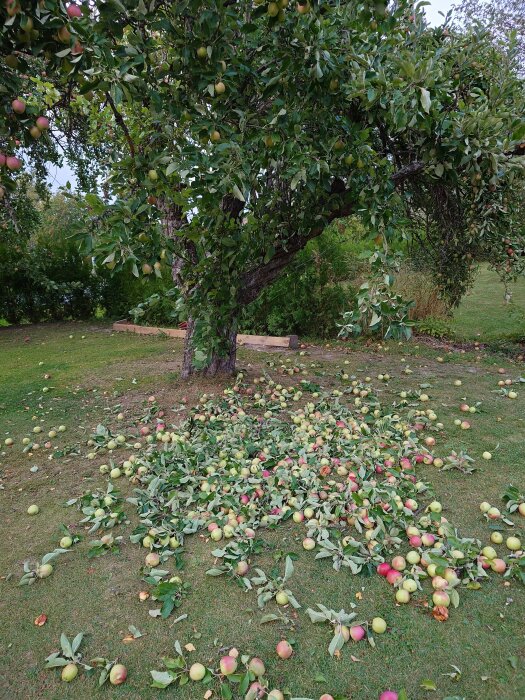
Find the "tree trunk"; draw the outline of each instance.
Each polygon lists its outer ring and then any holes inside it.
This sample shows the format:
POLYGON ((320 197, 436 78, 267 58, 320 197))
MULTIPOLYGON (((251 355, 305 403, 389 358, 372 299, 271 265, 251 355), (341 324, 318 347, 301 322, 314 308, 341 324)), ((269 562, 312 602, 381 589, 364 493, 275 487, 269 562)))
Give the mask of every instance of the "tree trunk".
POLYGON ((212 353, 208 363, 204 368, 200 370, 193 366, 193 361, 194 351, 193 344, 193 340, 195 329, 195 319, 189 318, 187 322, 186 336, 184 346, 183 361, 181 375, 184 380, 195 374, 207 376, 227 375, 231 375, 235 373, 236 361, 236 352, 237 318, 225 319, 224 326, 220 334, 226 349, 224 354, 212 353))

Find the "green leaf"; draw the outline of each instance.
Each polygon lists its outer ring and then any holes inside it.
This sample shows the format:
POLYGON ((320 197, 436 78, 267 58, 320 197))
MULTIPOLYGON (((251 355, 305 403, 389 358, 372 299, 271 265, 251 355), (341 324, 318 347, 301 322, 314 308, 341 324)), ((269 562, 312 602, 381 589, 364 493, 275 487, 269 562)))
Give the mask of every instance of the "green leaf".
POLYGON ((246 692, 250 684, 250 680, 251 680, 249 671, 246 671, 246 672, 241 681, 238 690, 239 694, 242 694, 246 692))
POLYGON ((71 658, 73 657, 73 653, 71 645, 67 637, 64 633, 62 633, 60 639, 60 643, 64 656, 71 658))
POLYGON ((294 570, 294 568, 292 560, 288 555, 286 558, 285 567, 285 571, 283 581, 288 581, 293 574, 294 570))
POLYGON ((420 98, 421 105, 424 111, 428 114, 430 111, 431 102, 430 93, 426 88, 420 88, 421 93, 420 98))
POLYGON ((437 689, 435 682, 429 679, 424 679, 426 680, 421 681, 420 686, 423 689, 429 691, 436 691, 437 689))
POLYGON ((221 698, 223 698, 223 700, 232 700, 233 696, 230 686, 224 683, 222 683, 220 688, 221 692, 221 698))
POLYGON ((71 647, 73 655, 77 652, 78 648, 79 648, 83 638, 83 633, 78 633, 75 637, 71 645, 71 647))
POLYGON ((282 619, 279 615, 273 614, 269 614, 265 615, 261 618, 260 623, 263 624, 274 621, 279 621, 282 619))
POLYGON ((242 193, 239 188, 235 183, 232 189, 234 196, 239 200, 243 202, 245 201, 245 199, 242 193))
POLYGON ((159 688, 165 688, 169 686, 175 679, 173 675, 167 671, 161 672, 153 670, 150 673, 153 680, 152 687, 159 688))
POLYGON ((335 634, 331 641, 328 649, 330 656, 334 656, 335 652, 339 650, 344 646, 345 640, 343 635, 340 631, 339 633, 335 634))

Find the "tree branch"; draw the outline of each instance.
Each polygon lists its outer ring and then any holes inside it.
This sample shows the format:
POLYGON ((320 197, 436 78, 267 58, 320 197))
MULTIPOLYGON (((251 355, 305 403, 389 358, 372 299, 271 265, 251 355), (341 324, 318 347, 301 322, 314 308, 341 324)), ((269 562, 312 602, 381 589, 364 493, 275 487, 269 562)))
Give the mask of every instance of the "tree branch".
MULTIPOLYGON (((326 216, 325 224, 310 230, 306 235, 297 235, 278 248, 270 261, 258 267, 252 268, 243 275, 241 289, 239 293, 239 303, 247 304, 256 299, 261 290, 276 279, 299 251, 303 249, 309 241, 321 234, 328 223, 340 218, 345 218, 351 215, 355 209, 355 202, 346 202, 326 216)), ((425 167, 424 163, 416 161, 395 172, 391 177, 392 182, 396 184, 421 173, 425 167)), ((345 192, 341 192, 341 180, 335 180, 332 188, 333 192, 341 193, 344 199, 345 192)))
POLYGON ((401 168, 392 175, 391 179, 394 184, 401 182, 408 178, 423 172, 425 165, 422 161, 415 161, 401 168))
POLYGON ((525 142, 522 142, 515 147, 514 150, 504 153, 505 156, 525 156, 525 142))
POLYGON ((122 129, 129 146, 130 152, 133 158, 135 155, 135 147, 126 124, 122 115, 117 109, 115 104, 109 92, 106 92, 106 99, 111 108, 117 123, 122 129))

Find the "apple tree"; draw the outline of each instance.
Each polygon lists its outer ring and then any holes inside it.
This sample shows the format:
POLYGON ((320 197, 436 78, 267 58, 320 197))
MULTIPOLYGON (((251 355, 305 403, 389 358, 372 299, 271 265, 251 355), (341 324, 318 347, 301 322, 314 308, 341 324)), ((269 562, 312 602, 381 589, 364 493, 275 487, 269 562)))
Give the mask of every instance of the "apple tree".
MULTIPOLYGON (((452 304, 458 301, 468 282, 475 255, 484 254, 495 261, 505 256, 509 197, 523 176, 524 100, 522 85, 511 69, 496 77, 497 49, 483 34, 427 26, 422 9, 405 0, 389 6, 380 2, 255 2, 228 0, 164 2, 160 0, 96 0, 74 8, 52 0, 33 2, 10 0, 5 7, 1 53, 28 54, 42 62, 53 83, 47 90, 61 95, 54 104, 80 118, 88 148, 104 147, 106 201, 88 194, 99 261, 117 270, 128 266, 135 275, 160 274, 163 260, 169 264, 189 321, 182 374, 232 372, 235 366, 235 341, 239 311, 277 278, 297 253, 333 220, 359 213, 373 234, 387 241, 402 234, 418 236, 429 252, 441 288, 452 304), (28 19, 31 23, 31 43, 19 44, 28 19)), ((6 107, 7 118, 19 121, 6 107)))

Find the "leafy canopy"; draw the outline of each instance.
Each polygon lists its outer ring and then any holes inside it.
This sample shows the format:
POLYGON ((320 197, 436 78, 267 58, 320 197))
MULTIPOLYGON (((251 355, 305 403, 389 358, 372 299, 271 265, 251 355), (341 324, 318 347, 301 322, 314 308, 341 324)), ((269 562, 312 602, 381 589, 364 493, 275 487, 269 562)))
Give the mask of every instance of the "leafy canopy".
MULTIPOLYGON (((471 251, 506 256, 501 234, 510 188, 524 174, 520 146, 525 136, 522 84, 510 68, 497 75, 498 50, 482 32, 463 34, 444 27, 429 29, 421 8, 403 0, 388 8, 380 3, 320 2, 305 4, 188 0, 172 3, 119 0, 84 3, 80 17, 56 1, 28 2, 13 0, 4 11, 1 52, 8 69, 2 73, 1 148, 16 150, 13 139, 21 138, 31 156, 27 130, 34 116, 46 106, 58 130, 66 129, 71 113, 81 123, 86 149, 103 146, 106 201, 90 196, 101 260, 117 269, 128 265, 136 275, 160 273, 160 257, 173 261, 174 278, 186 299, 188 314, 199 319, 199 341, 206 356, 224 346, 225 319, 232 319, 273 280, 310 238, 320 234, 328 222, 358 211, 376 235, 396 236, 409 216, 414 230, 441 252, 440 282, 454 304, 458 299, 457 279, 468 279, 471 251), (24 115, 13 114, 10 103, 23 90, 28 106, 24 115), (41 68, 51 82, 41 81, 41 68)), ((77 152, 77 161, 85 163, 85 152, 77 152)))

